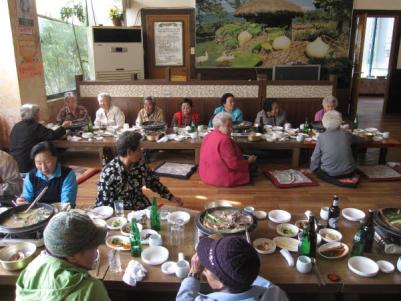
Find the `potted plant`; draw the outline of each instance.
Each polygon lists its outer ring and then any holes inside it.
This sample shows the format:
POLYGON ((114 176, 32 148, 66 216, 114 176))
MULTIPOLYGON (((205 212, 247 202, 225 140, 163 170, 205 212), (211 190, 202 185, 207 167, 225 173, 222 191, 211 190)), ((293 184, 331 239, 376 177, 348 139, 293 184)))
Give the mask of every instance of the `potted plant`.
POLYGON ((112 21, 113 25, 116 26, 122 26, 122 21, 124 18, 123 12, 117 7, 115 6, 109 9, 109 16, 112 21))

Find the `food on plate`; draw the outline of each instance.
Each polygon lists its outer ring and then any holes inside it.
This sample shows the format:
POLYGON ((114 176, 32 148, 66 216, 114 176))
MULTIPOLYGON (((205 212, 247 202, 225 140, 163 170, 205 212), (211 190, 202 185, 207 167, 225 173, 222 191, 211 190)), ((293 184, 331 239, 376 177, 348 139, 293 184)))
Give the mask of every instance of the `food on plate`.
POLYGON ((117 219, 116 219, 112 221, 111 224, 112 227, 120 227, 121 225, 121 221, 117 219))
POLYGON ((294 235, 297 233, 293 233, 295 232, 290 228, 284 226, 284 227, 281 228, 282 233, 286 235, 294 235))
POLYGON ((206 212, 203 221, 203 225, 208 228, 213 230, 224 231, 233 231, 248 228, 252 224, 253 220, 251 216, 245 213, 234 209, 230 208, 215 210, 211 212, 206 212))
POLYGON ((339 238, 337 234, 333 233, 322 233, 321 236, 328 240, 338 240, 339 238))
POLYGON ((47 219, 51 214, 51 212, 50 211, 43 208, 34 208, 36 209, 32 209, 26 213, 24 211, 16 213, 11 216, 3 222, 2 226, 9 228, 18 228, 30 226, 38 223, 42 221, 47 219))
POLYGON ((399 210, 386 210, 386 212, 384 212, 384 216, 387 223, 393 226, 401 229, 401 209, 397 209, 399 210))
POLYGON ((28 256, 24 253, 25 252, 19 251, 18 252, 12 255, 9 259, 9 261, 16 261, 24 259, 24 258, 28 256))
POLYGON ((130 243, 123 240, 124 239, 118 238, 113 238, 110 243, 112 247, 118 248, 122 248, 127 250, 130 249, 130 243))
POLYGON ((256 248, 262 251, 267 251, 274 247, 273 246, 272 242, 268 241, 265 241, 261 243, 256 246, 256 248))
POLYGON ((346 250, 344 245, 342 244, 338 244, 320 251, 321 254, 326 257, 339 257, 343 255, 346 250))

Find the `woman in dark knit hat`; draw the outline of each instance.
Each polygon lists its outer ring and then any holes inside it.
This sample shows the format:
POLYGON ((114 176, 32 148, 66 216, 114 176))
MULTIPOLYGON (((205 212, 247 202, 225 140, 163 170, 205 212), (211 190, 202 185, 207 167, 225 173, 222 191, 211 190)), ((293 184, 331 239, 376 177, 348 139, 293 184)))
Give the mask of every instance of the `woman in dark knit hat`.
POLYGON ((208 237, 201 239, 197 247, 197 252, 193 257, 191 261, 191 268, 188 277, 184 279, 182 283, 176 299, 177 301, 202 300, 216 300, 223 301, 234 300, 238 301, 242 300, 277 301, 288 301, 286 294, 279 288, 260 276, 258 276, 260 267, 260 260, 254 248, 246 241, 242 238, 237 236, 226 236, 222 238, 214 239, 208 237), (207 295, 199 293, 200 287, 200 276, 203 272, 210 287, 217 292, 212 293, 207 295))

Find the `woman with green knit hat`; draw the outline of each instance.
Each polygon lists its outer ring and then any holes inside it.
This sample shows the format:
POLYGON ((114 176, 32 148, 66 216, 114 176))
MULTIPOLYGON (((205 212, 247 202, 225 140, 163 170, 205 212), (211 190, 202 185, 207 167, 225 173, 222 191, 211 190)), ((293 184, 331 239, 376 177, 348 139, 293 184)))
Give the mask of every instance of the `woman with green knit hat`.
POLYGON ((50 221, 44 231, 44 241, 46 252, 43 252, 28 265, 26 269, 21 272, 16 284, 16 300, 20 301, 25 300, 51 301, 60 300, 86 300, 109 301, 110 299, 102 282, 99 280, 90 276, 88 270, 92 269, 97 256, 97 247, 104 242, 107 230, 96 226, 88 216, 80 214, 76 212, 63 212, 54 216, 50 221))

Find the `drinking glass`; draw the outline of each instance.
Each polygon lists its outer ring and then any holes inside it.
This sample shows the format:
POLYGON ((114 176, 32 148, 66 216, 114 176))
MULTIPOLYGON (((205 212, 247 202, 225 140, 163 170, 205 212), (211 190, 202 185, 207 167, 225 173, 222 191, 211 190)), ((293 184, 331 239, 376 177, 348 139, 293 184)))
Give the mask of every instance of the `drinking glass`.
POLYGON ((112 249, 108 251, 108 256, 109 268, 112 273, 118 273, 122 271, 120 255, 118 251, 112 249))
POLYGON ((114 201, 114 206, 115 216, 119 216, 124 217, 124 201, 121 199, 117 199, 119 200, 114 201))

